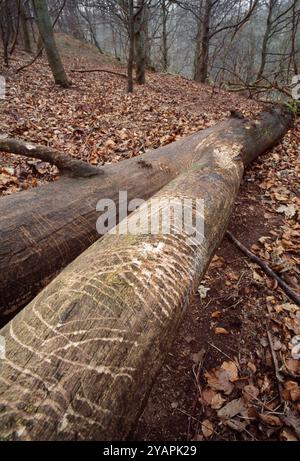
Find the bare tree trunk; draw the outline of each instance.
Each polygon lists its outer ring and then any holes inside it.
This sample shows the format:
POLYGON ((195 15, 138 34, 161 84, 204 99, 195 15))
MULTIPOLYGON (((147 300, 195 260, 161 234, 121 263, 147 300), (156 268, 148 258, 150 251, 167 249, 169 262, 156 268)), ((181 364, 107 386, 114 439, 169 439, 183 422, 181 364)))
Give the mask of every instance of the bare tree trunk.
POLYGON ((297 5, 299 8, 299 1, 297 0, 293 0, 292 19, 292 27, 291 48, 291 56, 293 67, 293 68, 295 75, 298 75, 298 71, 297 54, 297 45, 296 47, 297 34, 299 26, 300 17, 299 10, 297 10, 297 5))
MULTIPOLYGON (((154 198, 163 201, 163 217, 168 210, 168 200, 183 204, 190 199, 194 219, 202 217, 202 211, 197 208, 197 200, 204 200, 204 229, 198 228, 199 234, 191 236, 188 228, 177 229, 182 221, 181 207, 174 208, 171 232, 163 233, 161 219, 158 233, 109 233, 80 256, 51 283, 12 321, 0 331, 5 347, 5 354, 0 363, 0 438, 7 440, 120 440, 127 437, 137 421, 156 376, 159 371, 192 295, 202 278, 224 234, 239 188, 245 166, 270 147, 287 131, 293 114, 279 110, 262 114, 258 121, 236 125, 234 132, 228 132, 221 143, 218 135, 213 133, 201 142, 202 156, 195 156, 189 170, 182 174, 160 191, 154 198)), ((139 221, 144 227, 154 216, 153 208, 147 205, 128 218, 129 229, 139 221)))
POLYGON ((16 0, 15 2, 16 8, 16 12, 17 16, 16 21, 16 28, 14 38, 9 52, 11 56, 12 55, 18 42, 20 26, 21 7, 21 0, 16 0))
POLYGON ((22 31, 23 45, 24 51, 31 54, 32 50, 30 36, 26 14, 26 11, 22 2, 21 0, 20 3, 20 18, 22 31))
POLYGON ((3 56, 4 62, 7 67, 9 66, 9 45, 11 37, 13 31, 12 27, 12 21, 10 7, 8 0, 4 0, 0 5, 0 29, 3 47, 3 56))
POLYGON ((42 55, 44 50, 44 46, 43 39, 40 33, 38 33, 37 48, 37 52, 39 55, 40 56, 42 55))
POLYGON ((95 45, 100 53, 103 54, 103 51, 97 40, 96 31, 88 12, 87 11, 85 15, 83 12, 80 8, 78 8, 78 12, 81 17, 87 22, 90 32, 93 44, 95 45))
POLYGON ((128 7, 128 33, 129 41, 128 62, 128 72, 127 70, 128 76, 128 93, 132 93, 133 91, 133 72, 134 50, 134 0, 129 0, 128 7))
POLYGON ((210 25, 212 5, 212 0, 203 0, 203 17, 201 26, 200 39, 200 45, 198 48, 198 55, 196 58, 196 65, 194 77, 194 80, 201 83, 206 83, 208 76, 209 53, 210 37, 210 25))
POLYGON ((162 0, 161 10, 162 12, 162 54, 163 60, 162 58, 163 64, 163 71, 167 72, 168 68, 168 52, 167 27, 168 11, 166 3, 166 0, 162 0))
POLYGON ((145 0, 138 0, 136 7, 137 11, 134 17, 134 36, 135 50, 136 72, 136 82, 141 85, 141 84, 145 84, 146 78, 145 74, 146 60, 146 34, 147 30, 146 19, 146 13, 145 0))
POLYGON ((56 45, 47 5, 46 0, 34 0, 34 4, 40 35, 43 41, 47 56, 50 67, 56 84, 58 84, 65 88, 69 88, 70 84, 66 74, 62 63, 61 58, 56 45))
POLYGON ((268 14, 266 28, 263 40, 261 55, 261 61, 260 68, 258 73, 257 78, 258 79, 262 78, 264 73, 267 59, 268 51, 268 47, 270 38, 270 34, 272 29, 272 18, 276 0, 269 0, 268 9, 268 14))

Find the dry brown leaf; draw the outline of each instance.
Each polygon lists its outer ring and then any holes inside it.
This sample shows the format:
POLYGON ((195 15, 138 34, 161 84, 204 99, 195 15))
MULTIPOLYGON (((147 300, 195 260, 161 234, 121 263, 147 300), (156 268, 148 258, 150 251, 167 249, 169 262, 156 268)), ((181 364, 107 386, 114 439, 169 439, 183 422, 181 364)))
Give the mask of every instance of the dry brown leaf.
POLYGON ((251 363, 253 362, 249 362, 248 361, 247 366, 253 373, 256 373, 257 369, 255 365, 256 364, 251 363))
POLYGON ((211 315, 212 318, 219 318, 222 314, 221 312, 217 310, 218 311, 214 311, 211 315))
POLYGON ((218 411, 218 416, 222 419, 230 419, 239 414, 243 413, 246 409, 245 402, 243 398, 238 398, 240 399, 235 399, 226 404, 223 408, 218 411))
POLYGON ((300 388, 298 387, 296 388, 294 388, 290 390, 291 401, 296 402, 300 400, 300 388))
POLYGON ((289 390, 289 391, 295 388, 298 388, 298 386, 297 382, 293 381, 286 381, 284 384, 285 389, 289 390))
POLYGON ((281 432, 281 436, 283 440, 288 441, 298 441, 297 437, 289 430, 288 429, 285 429, 281 432))
POLYGON ((229 332, 224 328, 220 327, 216 327, 215 330, 214 329, 216 335, 229 335, 229 332))
POLYGON ((285 415, 281 417, 283 418, 282 419, 287 426, 292 427, 295 432, 300 439, 300 420, 297 414, 293 411, 289 409, 288 409, 285 415))
POLYGON ((214 410, 220 409, 226 400, 222 397, 220 393, 218 393, 214 395, 211 401, 211 408, 216 409, 214 410))
POLYGON ((205 376, 207 380, 208 385, 214 390, 223 391, 226 395, 230 395, 234 387, 232 383, 234 383, 238 378, 238 370, 237 366, 234 362, 224 361, 220 368, 214 369, 210 371, 205 373, 205 376))
POLYGON ((226 395, 230 395, 234 388, 233 384, 230 382, 229 377, 227 372, 223 370, 219 370, 215 371, 213 370, 210 372, 206 372, 205 375, 208 384, 211 388, 219 391, 223 391, 226 395))
POLYGON ((214 429, 212 423, 208 420, 207 419, 203 421, 201 426, 202 432, 204 436, 206 439, 210 438, 213 434, 214 433, 214 429))
POLYGON ((234 362, 230 361, 224 361, 221 367, 221 369, 226 371, 229 377, 230 382, 234 382, 238 380, 238 370, 237 366, 234 362))
POLYGON ((289 371, 295 374, 300 374, 300 362, 299 360, 291 359, 287 359, 285 363, 288 370, 289 371))
POLYGON ((249 402, 256 399, 259 395, 260 392, 258 388, 253 385, 246 385, 243 389, 243 393, 244 399, 248 402, 249 402))
POLYGON ((280 418, 277 416, 269 414, 259 414, 259 417, 260 419, 265 425, 273 427, 278 427, 282 426, 282 422, 280 418))
POLYGON ((208 405, 210 406, 212 402, 212 400, 217 394, 213 389, 209 388, 204 388, 201 394, 201 398, 200 399, 202 404, 204 405, 208 405))
POLYGON ((111 139, 107 140, 105 143, 105 147, 109 149, 115 149, 116 145, 116 143, 111 139))

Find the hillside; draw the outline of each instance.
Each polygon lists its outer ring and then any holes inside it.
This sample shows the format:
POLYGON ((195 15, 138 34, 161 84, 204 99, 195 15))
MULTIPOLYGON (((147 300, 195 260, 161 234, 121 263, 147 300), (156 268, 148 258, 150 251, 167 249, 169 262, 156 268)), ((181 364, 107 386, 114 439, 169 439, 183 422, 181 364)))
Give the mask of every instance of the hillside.
MULTIPOLYGON (((299 350, 295 351, 300 335, 300 309, 292 303, 274 280, 268 277, 230 242, 225 238, 188 310, 184 321, 164 367, 158 378, 134 436, 135 440, 264 440, 269 439, 292 440, 299 437, 300 390, 298 386, 300 371, 299 350), (273 356, 275 351, 284 380, 278 384, 273 356), (289 417, 282 417, 282 408, 288 403, 292 410, 289 417), (272 333, 273 341, 271 345, 267 332, 272 333), (228 370, 226 379, 220 371, 228 370)), ((149 72, 146 86, 136 86, 133 94, 126 94, 126 82, 122 77, 103 72, 73 73, 74 69, 106 69, 118 72, 126 71, 118 61, 102 55, 93 47, 59 33, 57 38, 67 72, 74 83, 70 89, 64 90, 53 85, 45 59, 39 60, 17 75, 16 69, 28 60, 28 55, 19 51, 11 62, 11 68, 0 70, 7 78, 7 98, 0 102, 0 132, 34 142, 51 146, 96 165, 119 162, 208 127, 229 116, 231 110, 241 111, 250 117, 263 109, 263 104, 219 89, 189 81, 179 76, 149 72)), ((272 267, 294 290, 299 292, 300 259, 299 188, 300 173, 299 148, 300 130, 298 120, 279 145, 260 159, 247 170, 229 227, 234 236, 272 267)), ((8 195, 58 179, 58 171, 46 163, 2 153, 0 159, 0 188, 2 195, 8 195)))
MULTIPOLYGON (((243 110, 248 116, 257 112, 263 106, 233 94, 194 83, 178 76, 149 73, 146 86, 137 87, 132 95, 126 93, 126 80, 120 77, 102 72, 80 74, 71 72, 72 69, 93 69, 97 68, 125 72, 118 61, 100 54, 96 48, 63 34, 57 34, 58 44, 73 85, 69 91, 65 91, 53 85, 50 72, 45 59, 40 59, 23 71, 17 74, 15 70, 28 60, 28 55, 19 53, 12 62, 10 70, 2 69, 3 74, 7 77, 7 99, 1 102, 0 125, 1 131, 13 136, 37 143, 44 143, 96 165, 118 161, 174 141, 184 136, 212 125, 228 116, 230 109, 243 110)), ((56 178, 58 172, 39 162, 26 162, 6 154, 1 158, 2 166, 15 166, 13 177, 0 177, 0 187, 3 194, 19 191, 56 178)))

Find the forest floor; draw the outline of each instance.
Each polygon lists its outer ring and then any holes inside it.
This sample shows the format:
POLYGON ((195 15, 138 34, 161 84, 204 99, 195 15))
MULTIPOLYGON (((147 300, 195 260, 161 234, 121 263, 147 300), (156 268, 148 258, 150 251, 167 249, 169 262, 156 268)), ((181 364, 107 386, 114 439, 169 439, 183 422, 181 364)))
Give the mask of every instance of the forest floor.
MULTIPOLYGON (((300 439, 300 308, 289 299, 274 280, 269 278, 225 237, 189 307, 167 360, 157 380, 133 438, 137 440, 293 440, 300 439), (277 374, 272 355, 278 360, 277 374)), ((71 69, 100 68, 123 72, 122 65, 113 59, 99 54, 95 48, 60 34, 57 37, 67 71, 74 83, 71 89, 63 90, 53 85, 46 61, 42 58, 19 74, 15 69, 31 58, 20 51, 14 56, 9 69, 0 68, 0 74, 7 76, 7 98, 0 101, 0 133, 51 146, 97 165, 119 161, 172 142, 184 136, 212 125, 228 116, 231 108, 252 116, 263 108, 262 104, 225 91, 194 83, 175 75, 148 73, 146 85, 137 87, 132 95, 126 94, 126 79, 103 72, 81 74, 71 73, 71 69)), ((300 146, 299 119, 279 145, 256 161, 246 172, 229 226, 230 230, 239 240, 273 268, 294 290, 299 292, 300 255, 300 146)), ((0 162, 0 193, 6 195, 58 179, 58 171, 46 163, 1 153, 0 162)))

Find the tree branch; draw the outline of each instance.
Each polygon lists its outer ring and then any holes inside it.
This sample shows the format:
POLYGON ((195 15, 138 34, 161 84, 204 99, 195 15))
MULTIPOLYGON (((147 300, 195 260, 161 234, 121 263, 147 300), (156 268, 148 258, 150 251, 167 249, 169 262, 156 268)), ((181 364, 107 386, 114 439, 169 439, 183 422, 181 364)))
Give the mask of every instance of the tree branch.
POLYGON ((81 160, 76 159, 68 155, 49 147, 35 144, 12 138, 5 137, 4 135, 0 135, 0 151, 32 158, 36 158, 54 165, 60 170, 61 174, 73 177, 89 177, 104 173, 100 169, 89 164, 81 160))
POLYGON ((127 79, 127 74, 121 73, 114 71, 106 69, 98 69, 94 68, 96 69, 71 69, 71 72, 78 73, 86 73, 99 72, 103 72, 112 74, 118 76, 120 76, 127 79))
POLYGON ((296 304, 300 306, 300 296, 295 292, 283 281, 281 277, 274 272, 268 265, 255 255, 242 244, 231 232, 227 231, 226 234, 235 245, 252 261, 259 265, 262 270, 268 275, 276 280, 278 284, 285 292, 296 304))

